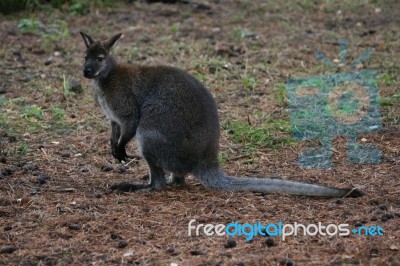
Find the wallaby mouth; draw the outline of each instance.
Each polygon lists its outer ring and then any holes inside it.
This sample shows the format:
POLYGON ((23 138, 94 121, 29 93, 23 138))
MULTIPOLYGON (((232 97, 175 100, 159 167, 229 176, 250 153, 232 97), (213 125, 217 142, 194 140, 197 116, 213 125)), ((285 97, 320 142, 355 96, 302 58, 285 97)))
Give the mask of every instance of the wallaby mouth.
POLYGON ((92 73, 94 72, 90 70, 92 69, 84 69, 83 72, 83 76, 88 79, 92 79, 96 77, 95 73, 92 73))

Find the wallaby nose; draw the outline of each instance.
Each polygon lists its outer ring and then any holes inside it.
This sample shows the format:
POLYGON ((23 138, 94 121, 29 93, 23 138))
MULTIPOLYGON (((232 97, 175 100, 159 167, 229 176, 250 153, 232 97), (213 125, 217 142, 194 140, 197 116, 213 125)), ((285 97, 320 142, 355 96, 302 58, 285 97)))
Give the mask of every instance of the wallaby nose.
POLYGON ((91 76, 92 70, 89 66, 88 68, 84 68, 83 74, 85 75, 83 76, 89 78, 91 76))

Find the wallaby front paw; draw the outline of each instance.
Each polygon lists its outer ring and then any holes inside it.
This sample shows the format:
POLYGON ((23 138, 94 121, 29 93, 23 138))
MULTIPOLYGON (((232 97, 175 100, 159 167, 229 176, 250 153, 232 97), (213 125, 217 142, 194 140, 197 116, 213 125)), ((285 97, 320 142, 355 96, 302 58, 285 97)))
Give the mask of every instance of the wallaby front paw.
POLYGON ((113 147, 115 148, 112 148, 112 153, 113 157, 117 159, 118 160, 120 161, 118 162, 126 161, 126 160, 128 157, 124 148, 122 149, 118 149, 117 147, 113 147))

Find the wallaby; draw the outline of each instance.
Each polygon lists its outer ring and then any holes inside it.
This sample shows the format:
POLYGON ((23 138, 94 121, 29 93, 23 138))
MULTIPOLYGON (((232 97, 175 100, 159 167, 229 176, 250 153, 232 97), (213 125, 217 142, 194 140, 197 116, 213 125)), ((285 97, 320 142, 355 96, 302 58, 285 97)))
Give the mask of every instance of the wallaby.
POLYGON ((147 163, 150 171, 150 183, 141 185, 126 183, 114 185, 111 189, 124 191, 145 190, 158 190, 163 188, 168 184, 183 185, 185 176, 189 174, 193 175, 206 187, 219 190, 246 191, 327 197, 358 197, 364 195, 359 189, 341 189, 279 179, 236 177, 230 177, 220 170, 218 159, 220 128, 217 107, 212 95, 203 85, 187 72, 177 68, 166 66, 146 66, 118 64, 111 54, 111 50, 122 34, 118 34, 105 41, 96 41, 87 34, 80 32, 87 48, 83 72, 84 77, 93 80, 93 87, 97 101, 111 122, 111 135, 110 139, 112 155, 120 161, 126 160, 127 156, 125 149, 126 144, 135 136, 140 153, 147 163), (165 172, 170 172, 171 176, 166 179, 165 172))

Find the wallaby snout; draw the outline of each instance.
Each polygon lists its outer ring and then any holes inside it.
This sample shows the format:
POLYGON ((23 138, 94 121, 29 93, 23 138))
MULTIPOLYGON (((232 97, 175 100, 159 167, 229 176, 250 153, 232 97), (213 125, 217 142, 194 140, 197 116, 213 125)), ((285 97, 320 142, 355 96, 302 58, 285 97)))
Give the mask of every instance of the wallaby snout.
POLYGON ((89 66, 85 66, 83 72, 84 77, 90 79, 94 77, 93 74, 92 68, 89 66))

